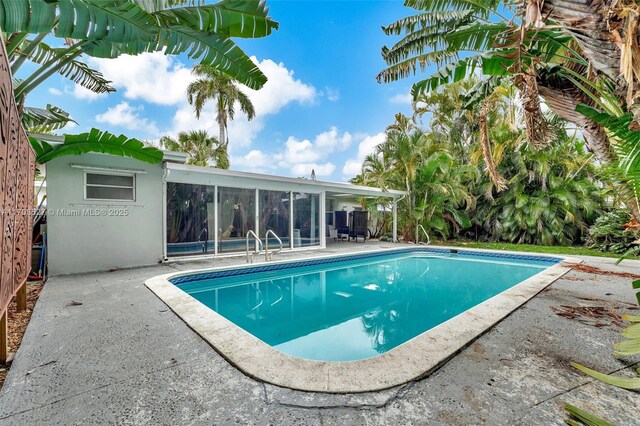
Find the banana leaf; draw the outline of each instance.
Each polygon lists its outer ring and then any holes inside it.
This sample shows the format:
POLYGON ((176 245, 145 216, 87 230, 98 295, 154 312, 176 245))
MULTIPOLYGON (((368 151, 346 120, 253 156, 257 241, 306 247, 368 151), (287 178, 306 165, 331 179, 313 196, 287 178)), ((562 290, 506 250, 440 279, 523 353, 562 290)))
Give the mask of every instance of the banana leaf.
POLYGON ((78 155, 91 152, 102 153, 125 157, 129 157, 152 164, 161 162, 163 158, 163 151, 151 146, 146 146, 139 140, 132 138, 128 138, 124 135, 116 136, 108 132, 99 130, 94 128, 87 133, 72 135, 65 135, 64 143, 57 145, 52 145, 43 140, 30 137, 30 141, 36 155, 36 161, 41 164, 50 161, 55 158, 70 155, 78 155))

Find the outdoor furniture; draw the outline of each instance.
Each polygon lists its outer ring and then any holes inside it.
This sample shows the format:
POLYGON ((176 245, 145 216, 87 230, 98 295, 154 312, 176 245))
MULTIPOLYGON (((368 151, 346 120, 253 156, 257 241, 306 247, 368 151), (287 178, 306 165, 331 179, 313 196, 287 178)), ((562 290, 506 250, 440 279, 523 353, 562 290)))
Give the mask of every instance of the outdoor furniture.
POLYGON ((349 227, 347 223, 347 211, 335 211, 335 227, 336 225, 337 236, 341 241, 349 237, 349 227))
POLYGON ((350 218, 349 235, 349 242, 353 237, 358 243, 358 238, 361 237, 365 243, 368 233, 368 211, 354 211, 348 214, 350 218))

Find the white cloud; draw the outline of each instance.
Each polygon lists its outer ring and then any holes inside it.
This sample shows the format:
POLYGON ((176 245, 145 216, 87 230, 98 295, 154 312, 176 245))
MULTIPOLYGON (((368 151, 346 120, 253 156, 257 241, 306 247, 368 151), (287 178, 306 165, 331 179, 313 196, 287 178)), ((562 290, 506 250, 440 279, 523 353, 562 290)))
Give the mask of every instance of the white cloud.
POLYGON ((271 152, 255 149, 249 151, 245 154, 231 155, 232 169, 237 170, 260 173, 277 174, 288 176, 310 178, 313 169, 319 178, 332 176, 338 168, 335 163, 344 156, 340 153, 355 143, 358 143, 357 153, 345 161, 342 168, 342 173, 345 180, 361 172, 361 167, 365 157, 373 152, 377 145, 385 141, 385 134, 382 132, 372 135, 364 133, 352 134, 348 132, 340 132, 336 127, 332 127, 328 130, 320 133, 311 139, 298 139, 293 136, 288 137, 282 147, 271 152))
POLYGON ((322 153, 315 149, 314 148, 313 143, 306 139, 301 141, 290 135, 285 144, 285 159, 288 163, 309 162, 318 160, 322 157, 322 153))
POLYGON ((275 167, 272 162, 272 156, 266 154, 259 150, 252 150, 241 158, 248 163, 264 165, 264 167, 271 168, 275 167))
POLYGON ((352 177, 360 173, 362 169, 362 162, 360 162, 356 160, 347 160, 344 165, 342 171, 344 176, 352 177))
POLYGON ((62 91, 56 88, 51 87, 51 88, 48 89, 49 94, 53 95, 54 96, 60 96, 64 93, 62 91))
POLYGON ((351 177, 361 172, 362 164, 366 156, 372 153, 379 144, 385 141, 385 134, 382 132, 371 136, 368 135, 359 143, 357 156, 356 158, 347 160, 344 165, 342 172, 345 177, 351 177))
POLYGON ((158 135, 159 131, 155 122, 149 120, 140 116, 139 113, 143 110, 143 106, 135 107, 131 106, 126 102, 122 102, 110 108, 104 113, 96 115, 96 121, 102 123, 107 123, 114 126, 123 127, 130 130, 140 130, 153 135, 158 135))
POLYGON ((335 102, 339 100, 340 98, 340 93, 339 89, 332 88, 327 86, 326 88, 325 86, 325 91, 327 98, 330 102, 335 102))
POLYGON ((70 121, 71 122, 67 122, 67 123, 62 129, 66 131, 70 130, 78 126, 79 125, 74 122, 70 121))
POLYGON ((269 59, 265 59, 260 61, 255 57, 251 57, 252 61, 257 64, 268 79, 267 83, 259 90, 254 90, 241 86, 241 88, 250 98, 256 111, 257 116, 273 114, 277 113, 284 107, 292 102, 296 102, 302 104, 311 104, 316 100, 318 93, 315 87, 304 83, 298 79, 294 79, 294 71, 287 69, 282 62, 277 63, 269 59))
POLYGON ((105 93, 96 93, 75 83, 73 89, 65 88, 64 92, 72 95, 75 99, 85 100, 90 102, 108 95, 105 93))
POLYGON ((190 70, 186 68, 182 62, 161 52, 145 53, 136 56, 122 55, 114 59, 91 59, 92 64, 118 89, 123 89, 125 97, 129 99, 141 99, 151 103, 163 105, 175 105, 186 101, 186 87, 195 79, 190 70))
POLYGON ((315 146, 322 148, 330 151, 327 153, 331 153, 334 151, 343 151, 347 149, 350 145, 353 139, 352 135, 348 132, 345 132, 341 135, 339 135, 336 127, 334 125, 329 131, 321 133, 315 137, 315 146))
MULTIPOLYGON (((277 114, 285 107, 294 102, 302 105, 314 103, 318 95, 315 87, 294 78, 294 72, 286 68, 283 63, 277 63, 269 59, 260 61, 253 57, 251 58, 269 79, 263 88, 257 91, 241 85, 240 89, 250 98, 256 112, 255 118, 250 122, 239 110, 236 106, 236 117, 229 125, 230 152, 234 152, 249 147, 265 125, 265 121, 268 116, 277 114)), ((203 109, 199 121, 196 117, 192 106, 187 103, 185 98, 183 103, 179 107, 173 119, 173 125, 170 133, 174 134, 180 131, 199 130, 206 130, 212 134, 218 136, 219 128, 215 120, 216 115, 214 102, 207 103, 203 109)))
POLYGON ((234 170, 238 170, 257 173, 274 173, 278 168, 278 163, 282 160, 282 156, 279 154, 274 154, 266 153, 260 150, 251 150, 247 154, 240 156, 230 155, 230 161, 234 170))
POLYGON ((393 104, 404 105, 411 105, 412 99, 412 97, 410 93, 406 93, 408 94, 397 94, 393 96, 389 99, 389 102, 393 104))
POLYGON ((312 172, 315 171, 316 176, 320 177, 323 176, 328 176, 332 175, 336 168, 334 164, 330 162, 320 164, 316 163, 305 163, 295 164, 291 169, 291 174, 298 177, 310 177, 312 172))
POLYGON ((313 142, 307 139, 299 140, 292 136, 288 138, 285 144, 284 161, 290 164, 315 162, 326 158, 333 153, 337 151, 343 151, 347 149, 351 143, 353 139, 352 135, 348 132, 344 132, 343 134, 339 134, 336 127, 332 127, 330 130, 316 135, 313 142))
MULTIPOLYGON (((231 161, 233 169, 262 173, 277 173, 297 177, 310 177, 313 169, 319 178, 333 175, 337 168, 335 164, 336 154, 348 149, 355 141, 359 141, 357 157, 346 161, 343 168, 343 174, 350 177, 360 172, 360 168, 364 157, 386 138, 383 132, 375 135, 361 134, 353 135, 349 132, 339 132, 336 127, 332 127, 328 130, 318 134, 312 139, 298 139, 292 135, 288 138, 281 149, 270 153, 259 150, 251 150, 247 154, 231 156, 231 161)), ((340 154, 336 158, 341 158, 340 154)))

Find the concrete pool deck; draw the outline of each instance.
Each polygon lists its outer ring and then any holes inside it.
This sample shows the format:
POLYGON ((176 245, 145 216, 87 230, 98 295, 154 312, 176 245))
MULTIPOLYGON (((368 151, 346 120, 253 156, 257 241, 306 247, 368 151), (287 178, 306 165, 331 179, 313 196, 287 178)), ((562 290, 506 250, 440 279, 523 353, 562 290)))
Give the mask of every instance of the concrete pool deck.
MULTIPOLYGON (((178 272, 154 277, 145 281, 145 285, 152 291, 194 331, 204 339, 221 355, 245 374, 260 381, 287 388, 311 392, 340 393, 370 392, 388 389, 424 377, 441 365, 494 325, 567 272, 582 260, 566 257, 559 263, 560 258, 554 256, 549 263, 532 276, 452 317, 446 321, 375 357, 345 362, 332 362, 299 358, 279 351, 230 321, 173 284, 172 280, 200 274, 225 273, 230 269, 234 271, 261 270, 266 264, 209 268, 193 272, 178 272)), ((313 257, 313 261, 333 262, 347 258, 365 265, 376 262, 380 254, 391 253, 433 257, 448 256, 450 249, 433 249, 428 247, 412 245, 408 248, 379 249, 372 253, 329 255, 313 257)), ((457 263, 450 263, 451 266, 466 262, 482 262, 484 253, 477 250, 458 249, 455 256, 457 263)), ((270 269, 302 264, 300 260, 277 260, 266 265, 270 269)), ((508 262, 511 257, 500 257, 501 261, 508 262)), ((503 254, 491 254, 495 256, 512 256, 503 254)), ((526 255, 521 255, 522 261, 526 261, 526 255)), ((330 268, 331 263, 325 263, 325 267, 330 268)), ((328 298, 326 292, 320 298, 328 298)), ((323 284, 318 283, 319 291, 323 284)))
MULTIPOLYGON (((126 424, 450 424, 563 424, 562 402, 568 402, 598 414, 619 425, 636 424, 640 395, 596 382, 568 366, 572 360, 606 372, 632 373, 633 361, 614 359, 611 344, 620 339, 620 328, 613 326, 597 327, 553 314, 552 306, 606 306, 622 313, 636 301, 628 278, 571 270, 426 378, 383 391, 358 394, 333 395, 296 391, 262 383, 245 376, 218 354, 144 285, 145 279, 175 271, 244 263, 242 257, 212 260, 51 278, 44 288, 0 396, 0 424, 66 424, 89 423, 126 424)), ((373 242, 367 244, 337 243, 324 250, 282 254, 282 258, 308 258, 316 255, 375 249, 392 245, 373 242)), ((640 273, 640 261, 627 261, 614 266, 615 259, 582 257, 586 265, 610 271, 640 273)))

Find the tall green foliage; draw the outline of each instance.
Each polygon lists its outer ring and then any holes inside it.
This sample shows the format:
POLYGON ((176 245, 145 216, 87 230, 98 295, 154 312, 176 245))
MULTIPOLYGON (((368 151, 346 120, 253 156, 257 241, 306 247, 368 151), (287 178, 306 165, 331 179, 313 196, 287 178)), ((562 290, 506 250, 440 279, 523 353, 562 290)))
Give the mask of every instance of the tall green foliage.
POLYGON ((251 120, 255 117, 255 111, 252 103, 248 96, 241 90, 237 86, 235 81, 214 67, 200 64, 194 67, 193 73, 199 78, 190 84, 187 89, 187 97, 190 104, 194 106, 196 117, 199 118, 206 103, 210 101, 215 101, 216 109, 216 121, 219 127, 219 143, 226 151, 229 142, 228 137, 228 123, 235 118, 236 105, 239 106, 241 111, 246 114, 248 119, 251 120))
POLYGON ((476 178, 478 170, 471 166, 461 166, 443 144, 432 137, 433 135, 417 128, 416 123, 404 115, 398 114, 394 123, 387 128, 385 141, 377 147, 375 153, 366 157, 361 174, 351 181, 355 183, 404 190, 407 194, 403 200, 399 211, 401 232, 405 240, 414 238, 417 225, 421 224, 431 233, 437 233, 447 238, 454 230, 470 226, 470 220, 464 211, 474 204, 468 183, 476 178))
POLYGON ((196 0, 141 0, 119 1, 85 0, 22 0, 0 2, 0 27, 5 32, 14 34, 8 41, 8 53, 12 54, 30 34, 52 33, 57 37, 72 41, 69 49, 74 53, 66 57, 65 62, 81 54, 103 58, 113 58, 123 54, 139 54, 143 52, 163 51, 167 54, 185 54, 190 58, 215 67, 231 77, 252 88, 259 89, 266 81, 266 77, 251 60, 230 38, 256 38, 268 36, 272 30, 278 28, 278 23, 268 18, 268 9, 263 1, 253 0, 244 1, 224 0, 214 4, 203 4, 196 0))
POLYGON ((505 148, 506 153, 498 168, 501 174, 507 181, 507 189, 499 194, 492 194, 490 188, 492 184, 487 178, 477 189, 480 198, 474 216, 475 223, 481 227, 480 235, 489 240, 501 240, 517 243, 528 243, 548 245, 573 245, 582 243, 588 228, 602 211, 603 205, 603 193, 596 184, 591 156, 585 153, 582 143, 572 136, 556 140, 543 150, 535 150, 527 144, 505 148))
POLYGON ((229 169, 229 161, 226 149, 219 142, 216 138, 211 136, 204 130, 199 131, 183 132, 179 132, 176 138, 165 136, 160 139, 160 144, 168 150, 185 153, 189 155, 188 164, 202 166, 213 166, 218 168, 229 169))
POLYGON ((618 189, 623 192, 624 203, 640 221, 640 118, 637 59, 640 54, 637 44, 637 32, 628 30, 620 34, 611 28, 637 28, 637 13, 628 13, 626 7, 613 6, 612 2, 588 2, 551 0, 543 2, 522 2, 487 0, 405 0, 404 5, 413 9, 411 15, 382 28, 389 36, 402 36, 391 47, 382 47, 382 56, 388 66, 377 77, 379 82, 390 82, 426 71, 429 65, 438 69, 425 79, 415 83, 412 89, 414 98, 437 90, 444 85, 476 75, 484 75, 483 86, 477 96, 480 101, 492 95, 496 80, 502 77, 510 79, 520 95, 526 139, 540 149, 555 139, 541 107, 541 99, 558 115, 580 128, 590 149, 602 164, 611 164, 618 168, 618 189), (612 37, 614 31, 618 38, 612 37))
POLYGON ((431 233, 445 238, 456 237, 475 238, 485 240, 552 245, 563 244, 581 244, 589 227, 604 207, 604 192, 598 185, 598 174, 592 158, 578 138, 568 133, 563 121, 551 116, 547 120, 556 124, 554 132, 556 138, 543 149, 535 148, 525 141, 522 117, 511 98, 512 88, 507 82, 495 89, 487 113, 473 97, 477 81, 465 81, 442 87, 439 91, 419 96, 415 105, 415 117, 430 117, 422 130, 419 123, 402 115, 397 115, 395 123, 388 127, 385 142, 364 160, 362 173, 353 180, 358 183, 403 190, 408 192, 399 209, 400 229, 405 239, 414 239, 416 225, 421 224, 431 233), (487 157, 483 151, 483 139, 478 121, 484 112, 487 134, 493 149, 489 153, 492 166, 506 185, 506 189, 497 187, 487 164, 487 157))
MULTIPOLYGON (((52 106, 45 108, 24 107, 25 97, 48 78, 57 73, 96 93, 107 93, 115 90, 100 72, 92 69, 80 59, 83 55, 104 58, 114 58, 124 54, 136 54, 161 51, 167 54, 184 54, 191 59, 200 60, 202 65, 257 90, 267 81, 266 77, 246 54, 232 41, 231 37, 256 38, 268 36, 279 24, 270 18, 264 1, 223 0, 214 4, 205 4, 198 0, 139 0, 117 1, 87 0, 21 0, 17 1, 0 1, 0 28, 6 40, 6 48, 13 75, 17 75, 27 60, 37 67, 22 78, 14 78, 14 94, 26 130, 45 134, 59 129, 73 121, 66 112, 52 106), (52 47, 43 40, 51 35, 65 40, 63 47, 52 47)), ((82 150, 128 155, 136 151, 135 155, 143 158, 146 151, 136 144, 126 143, 127 149, 121 149, 111 144, 115 137, 94 129, 88 134, 72 136, 74 146, 51 147, 46 141, 32 140, 33 147, 47 153, 47 157, 82 150), (85 148, 79 145, 82 140, 89 142, 85 148)), ((217 161, 224 167, 229 165, 226 151, 217 161)), ((156 161, 156 157, 163 158, 158 150, 148 161, 156 161)))

